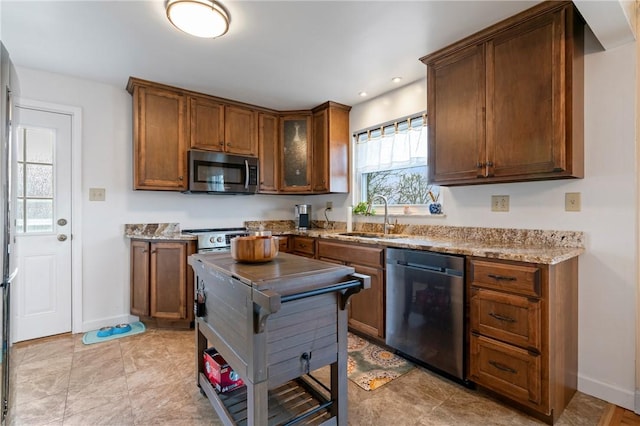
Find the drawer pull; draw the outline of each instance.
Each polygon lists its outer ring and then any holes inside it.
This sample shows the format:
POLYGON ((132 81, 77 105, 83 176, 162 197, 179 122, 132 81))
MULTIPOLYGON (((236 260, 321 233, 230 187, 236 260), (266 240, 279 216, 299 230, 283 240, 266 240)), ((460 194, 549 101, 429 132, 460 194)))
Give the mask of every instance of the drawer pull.
POLYGON ((489 363, 490 364, 496 368, 502 371, 504 371, 513 374, 517 374, 517 370, 515 370, 505 365, 495 361, 490 360, 489 363))
POLYGON ((488 274, 488 277, 492 278, 499 281, 514 281, 518 278, 515 277, 507 276, 492 274, 488 274))
POLYGON ((513 323, 517 321, 515 319, 491 312, 489 315, 490 316, 500 321, 513 323))

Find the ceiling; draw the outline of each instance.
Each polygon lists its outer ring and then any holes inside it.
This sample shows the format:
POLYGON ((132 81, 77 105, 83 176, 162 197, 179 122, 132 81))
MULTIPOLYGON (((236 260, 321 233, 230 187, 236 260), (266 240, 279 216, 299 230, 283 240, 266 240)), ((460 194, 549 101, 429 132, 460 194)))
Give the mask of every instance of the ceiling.
POLYGON ((426 69, 419 58, 466 36, 534 5, 539 1, 266 1, 222 0, 231 17, 231 27, 227 34, 217 39, 199 39, 183 33, 173 27, 166 18, 163 1, 105 1, 95 0, 73 1, 15 1, 1 0, 0 4, 1 36, 16 66, 43 70, 101 82, 125 88, 128 77, 132 76, 279 110, 308 109, 328 100, 353 105, 425 77, 426 69), (396 75, 403 78, 399 85, 390 81, 396 75), (358 95, 362 90, 368 93, 367 99, 358 95))

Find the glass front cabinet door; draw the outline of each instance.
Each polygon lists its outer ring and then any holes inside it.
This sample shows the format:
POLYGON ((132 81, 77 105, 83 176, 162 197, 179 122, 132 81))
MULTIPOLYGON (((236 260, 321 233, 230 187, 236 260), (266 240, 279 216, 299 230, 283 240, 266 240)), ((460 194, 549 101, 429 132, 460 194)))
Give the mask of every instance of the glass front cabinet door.
POLYGON ((311 192, 311 148, 312 144, 311 137, 311 114, 298 114, 296 115, 283 115, 281 118, 281 132, 282 138, 281 161, 282 168, 281 179, 281 191, 286 192, 311 192))

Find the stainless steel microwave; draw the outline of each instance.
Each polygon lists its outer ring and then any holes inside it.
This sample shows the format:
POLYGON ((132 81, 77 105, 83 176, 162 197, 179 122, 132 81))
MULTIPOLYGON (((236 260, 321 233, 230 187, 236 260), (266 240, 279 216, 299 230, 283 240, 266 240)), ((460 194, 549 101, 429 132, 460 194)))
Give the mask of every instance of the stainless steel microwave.
POLYGON ((253 194, 257 192, 258 184, 258 159, 254 157, 242 156, 214 152, 195 150, 188 150, 189 183, 188 192, 243 194, 253 194))

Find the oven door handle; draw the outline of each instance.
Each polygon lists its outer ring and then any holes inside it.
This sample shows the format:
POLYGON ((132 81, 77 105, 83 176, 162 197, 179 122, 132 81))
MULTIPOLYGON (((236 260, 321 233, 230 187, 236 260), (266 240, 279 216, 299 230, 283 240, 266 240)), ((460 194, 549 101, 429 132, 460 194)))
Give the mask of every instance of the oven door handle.
POLYGON ((249 167, 248 160, 246 159, 244 160, 245 166, 245 183, 244 188, 247 189, 248 189, 249 183, 249 167))

